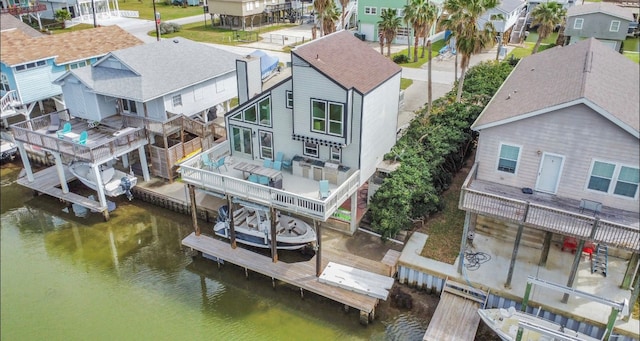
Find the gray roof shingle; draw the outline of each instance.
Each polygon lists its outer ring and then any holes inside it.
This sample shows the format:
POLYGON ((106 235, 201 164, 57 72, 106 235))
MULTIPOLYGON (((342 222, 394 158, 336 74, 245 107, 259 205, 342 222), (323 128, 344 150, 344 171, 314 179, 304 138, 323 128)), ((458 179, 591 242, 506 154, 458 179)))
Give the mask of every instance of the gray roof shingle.
POLYGON ((635 20, 634 19, 631 11, 625 8, 619 6, 615 4, 604 2, 597 2, 595 3, 586 3, 578 6, 574 6, 570 7, 567 11, 567 17, 571 17, 588 14, 597 13, 603 13, 631 21, 635 20))
POLYGON ((471 127, 478 130, 511 122, 551 111, 555 108, 583 102, 606 116, 624 129, 636 136, 640 135, 640 72, 639 65, 608 47, 594 38, 590 38, 569 46, 556 47, 522 59, 471 127))
POLYGON ((340 31, 325 36, 298 47, 291 52, 301 58, 315 68, 347 89, 354 88, 364 95, 401 71, 399 66, 373 49, 368 45, 355 37, 349 31, 340 31))
POLYGON ((144 102, 207 80, 235 71, 235 61, 242 56, 183 38, 177 37, 149 44, 142 45, 112 52, 91 67, 72 70, 73 74, 94 91, 101 94, 144 102), (131 70, 122 70, 110 68, 105 65, 104 61, 111 57, 116 58, 131 70))
POLYGON ((38 37, 44 35, 37 30, 26 24, 21 20, 18 19, 12 15, 7 13, 0 14, 0 31, 4 31, 8 30, 15 29, 19 30, 31 37, 38 37))

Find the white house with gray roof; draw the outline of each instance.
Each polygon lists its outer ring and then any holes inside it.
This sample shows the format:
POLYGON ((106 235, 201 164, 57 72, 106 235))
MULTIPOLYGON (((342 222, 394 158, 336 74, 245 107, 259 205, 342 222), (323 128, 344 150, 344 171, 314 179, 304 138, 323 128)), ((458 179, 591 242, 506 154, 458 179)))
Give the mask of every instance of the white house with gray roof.
POLYGON ((228 104, 231 99, 237 96, 237 90, 235 72, 235 61, 239 55, 182 38, 173 38, 158 42, 115 51, 107 55, 89 68, 82 68, 69 71, 54 82, 62 86, 70 114, 75 117, 96 121, 121 113, 131 114, 158 121, 165 121, 173 114, 182 114, 188 117, 192 117, 220 104, 228 104))
POLYGON ((566 17, 566 25, 564 33, 567 38, 569 44, 593 37, 605 44, 616 51, 620 50, 622 42, 626 39, 630 24, 635 20, 631 11, 627 9, 612 3, 599 2, 597 3, 589 3, 568 9, 566 17))

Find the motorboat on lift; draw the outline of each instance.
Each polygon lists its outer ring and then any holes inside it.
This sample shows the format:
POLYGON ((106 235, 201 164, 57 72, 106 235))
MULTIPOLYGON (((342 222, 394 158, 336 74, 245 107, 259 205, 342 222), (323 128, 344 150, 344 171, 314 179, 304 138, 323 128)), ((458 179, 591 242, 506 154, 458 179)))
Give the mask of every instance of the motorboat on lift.
MULTIPOLYGON (((228 239, 230 234, 230 224, 233 223, 237 242, 256 247, 263 248, 271 248, 271 219, 267 210, 243 206, 233 211, 233 220, 229 214, 228 206, 224 205, 218 211, 218 219, 214 227, 214 233, 219 236, 228 239)), ((288 215, 284 215, 280 212, 276 210, 276 235, 277 249, 282 250, 295 250, 314 245, 317 239, 315 231, 307 223, 300 219, 288 215)))
MULTIPOLYGON (((133 197, 131 190, 137 183, 137 177, 134 175, 128 174, 109 166, 103 165, 99 167, 102 180, 102 185, 104 189, 105 195, 112 197, 121 196, 119 195, 125 194, 130 201, 133 197)), ((97 191, 98 188, 96 179, 90 163, 79 161, 77 161, 70 164, 68 167, 71 173, 75 176, 86 186, 97 191)))

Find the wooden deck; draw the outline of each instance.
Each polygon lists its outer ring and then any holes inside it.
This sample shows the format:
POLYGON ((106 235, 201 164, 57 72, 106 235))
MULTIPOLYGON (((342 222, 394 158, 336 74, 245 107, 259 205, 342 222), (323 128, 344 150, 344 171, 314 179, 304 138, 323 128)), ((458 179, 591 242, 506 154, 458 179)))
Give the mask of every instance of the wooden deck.
POLYGON ((436 311, 432 317, 427 330, 423 338, 424 341, 444 341, 448 340, 457 341, 474 341, 480 320, 478 309, 482 307, 486 298, 486 293, 468 286, 448 281, 447 281, 444 286, 436 311))
MULTIPOLYGON (((379 300, 369 296, 319 282, 315 274, 315 257, 308 261, 293 263, 278 262, 274 264, 271 259, 241 247, 233 249, 227 242, 221 241, 205 235, 196 236, 194 232, 181 241, 184 246, 216 257, 225 261, 274 279, 279 280, 330 299, 369 314, 373 313, 379 300)), ((350 263, 349 266, 354 266, 352 258, 338 259, 334 258, 337 253, 328 253, 323 250, 323 268, 331 261, 339 262, 343 264, 350 263)), ((368 269, 374 268, 374 264, 378 263, 377 274, 388 274, 388 268, 380 263, 365 259, 361 259, 359 263, 368 263, 368 269)))
MULTIPOLYGON (((17 180, 18 184, 32 189, 38 192, 72 203, 85 207, 93 211, 99 212, 103 212, 107 210, 107 207, 101 206, 99 201, 93 200, 81 195, 76 194, 71 192, 67 193, 63 193, 62 189, 60 188, 61 184, 57 173, 56 166, 52 166, 38 172, 34 173, 34 181, 30 183, 25 175, 17 180)), ((77 178, 65 167, 65 178, 69 181, 75 180, 77 178)))

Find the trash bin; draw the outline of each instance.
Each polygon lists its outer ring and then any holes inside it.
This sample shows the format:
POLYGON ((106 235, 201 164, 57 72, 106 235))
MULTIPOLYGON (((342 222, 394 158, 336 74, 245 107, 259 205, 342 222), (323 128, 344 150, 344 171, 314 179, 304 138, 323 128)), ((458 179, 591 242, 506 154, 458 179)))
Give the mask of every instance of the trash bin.
POLYGON ((365 34, 360 33, 356 32, 355 34, 354 32, 354 36, 362 41, 366 40, 365 39, 365 34))

